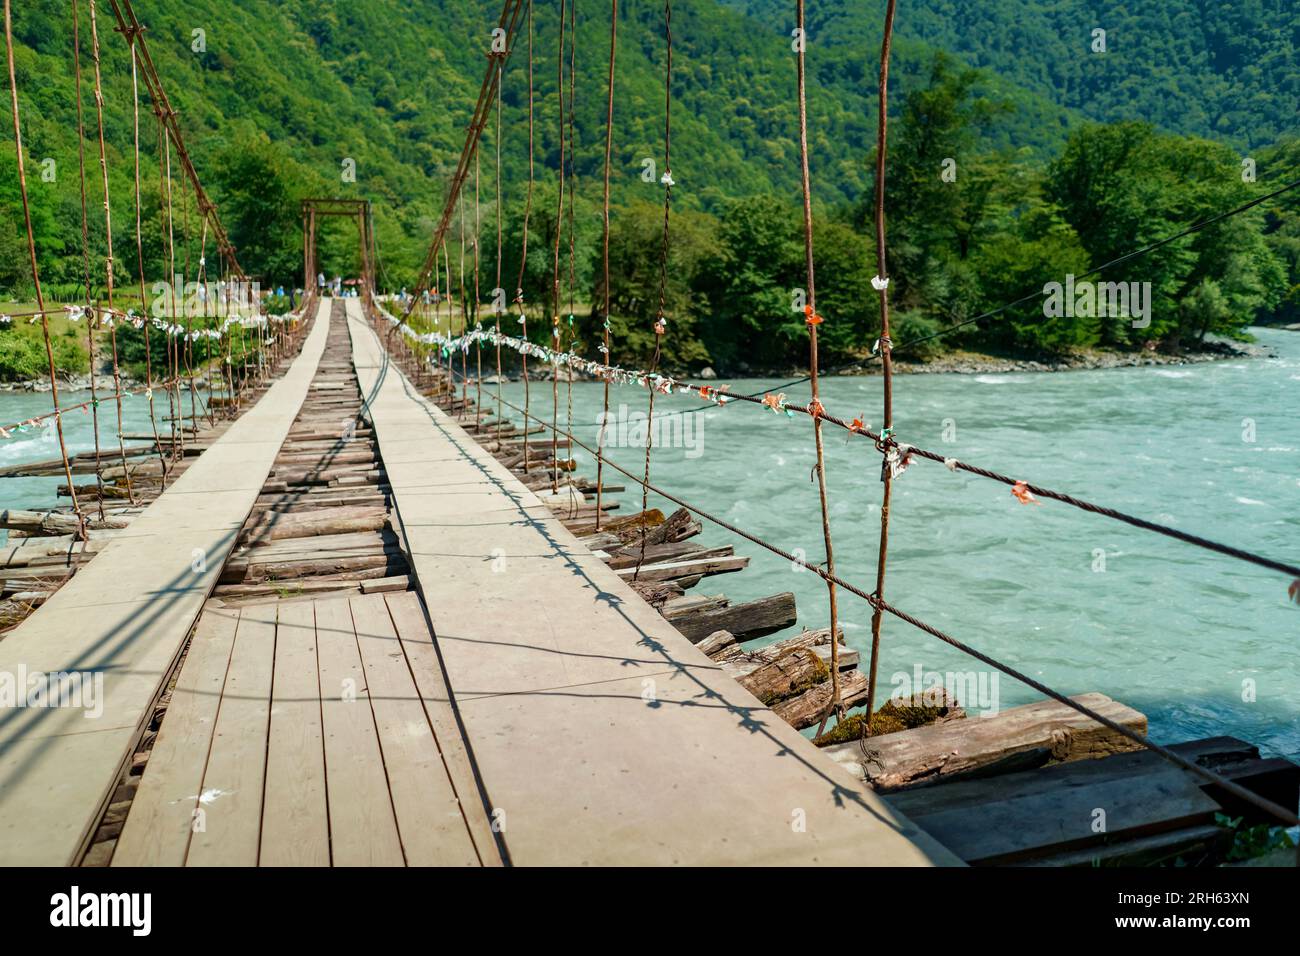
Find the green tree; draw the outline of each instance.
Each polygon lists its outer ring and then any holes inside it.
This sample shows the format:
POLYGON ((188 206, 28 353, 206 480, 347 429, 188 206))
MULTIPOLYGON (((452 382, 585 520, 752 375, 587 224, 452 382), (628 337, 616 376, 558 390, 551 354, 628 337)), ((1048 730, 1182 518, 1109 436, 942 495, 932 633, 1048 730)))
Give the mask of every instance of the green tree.
MULTIPOLYGON (((697 286, 697 277, 715 245, 716 222, 710 215, 680 209, 670 213, 668 257, 665 268, 663 254, 663 206, 640 201, 610 215, 610 321, 616 361, 623 365, 650 360, 654 346, 653 323, 658 316, 662 282, 667 332, 663 341, 665 367, 680 369, 707 364, 711 356, 698 337, 702 318, 709 315, 709 300, 697 286)), ((584 331, 584 338, 591 343, 602 339, 601 323, 604 300, 603 263, 599 241, 593 243, 590 266, 593 308, 591 326, 584 331)))
MULTIPOLYGON (((213 169, 214 190, 223 222, 242 265, 251 273, 260 274, 267 285, 293 284, 301 274, 302 264, 301 200, 305 194, 304 189, 314 178, 304 172, 281 145, 272 142, 265 134, 244 131, 228 146, 217 154, 213 169)), ((353 248, 357 244, 353 230, 353 248)))
POLYGON ((710 301, 711 316, 702 333, 711 354, 726 368, 764 367, 788 360, 795 342, 807 335, 797 291, 807 286, 798 209, 767 195, 730 202, 721 215, 716 254, 705 263, 700 283, 710 301))
MULTIPOLYGON (((1261 192, 1258 185, 1242 181, 1240 158, 1228 147, 1206 141, 1161 134, 1143 122, 1106 126, 1089 125, 1072 134, 1060 158, 1050 165, 1046 192, 1075 231, 1094 266, 1174 234, 1186 226, 1239 205, 1261 192)), ((1257 310, 1278 302, 1285 293, 1285 269, 1263 238, 1263 213, 1256 209, 1209 226, 1189 236, 1106 270, 1105 281, 1149 282, 1154 296, 1150 328, 1134 329, 1129 318, 1112 316, 1101 321, 1102 342, 1128 347, 1146 339, 1160 339, 1174 348, 1186 337, 1202 337, 1208 332, 1234 334, 1249 324, 1257 310), (1199 288, 1195 301, 1185 301, 1199 288)))
MULTIPOLYGON (((15 297, 31 294, 33 287, 21 192, 14 146, 12 142, 0 147, 0 265, 0 289, 15 297)), ((59 281, 65 245, 58 227, 54 196, 40 181, 38 166, 34 172, 30 155, 25 156, 30 216, 42 281, 59 281)))

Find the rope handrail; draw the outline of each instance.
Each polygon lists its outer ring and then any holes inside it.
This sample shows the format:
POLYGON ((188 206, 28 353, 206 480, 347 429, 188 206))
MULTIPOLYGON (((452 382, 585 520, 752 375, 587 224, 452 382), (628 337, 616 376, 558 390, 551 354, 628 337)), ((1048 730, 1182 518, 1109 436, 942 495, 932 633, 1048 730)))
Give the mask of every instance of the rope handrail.
MULTIPOLYGON (((911 455, 1016 488, 1020 487, 1038 497, 1053 500, 1090 513, 1109 518, 1300 579, 1300 565, 1274 559, 1136 516, 1062 492, 900 441, 894 436, 875 432, 856 419, 846 420, 829 412, 822 405, 786 403, 770 392, 764 398, 727 392, 721 387, 685 383, 663 376, 654 377, 650 372, 600 365, 563 352, 586 371, 593 367, 613 376, 612 381, 671 392, 698 392, 708 401, 720 406, 740 401, 783 412, 811 415, 871 442, 875 448, 886 455, 892 447, 903 463, 911 455)), ((418 338, 427 344, 444 343, 443 348, 466 348, 471 337, 476 335, 517 350, 546 350, 543 346, 506 336, 496 337, 494 329, 476 331, 452 340, 434 332, 418 338)), ((379 311, 392 323, 398 321, 379 306, 379 311)))
MULTIPOLYGON (((606 456, 604 464, 652 492, 704 519, 816 575, 865 601, 874 609, 888 613, 1108 728, 1176 765, 1291 826, 1300 824, 1300 815, 1193 761, 1056 690, 1040 681, 898 608, 876 595, 817 565, 810 564, 793 552, 772 543, 656 485, 647 482, 606 456)), ((559 428, 557 424, 529 413, 501 396, 498 385, 496 397, 501 403, 546 428, 555 430, 573 444, 595 456, 596 450, 571 433, 559 428)))
MULTIPOLYGON (((828 587, 832 635, 837 627, 836 588, 865 600, 872 610, 870 665, 861 745, 865 748, 872 726, 883 615, 888 613, 1148 749, 1178 767, 1289 824, 1300 823, 1296 813, 1208 769, 889 603, 884 596, 891 486, 918 457, 1008 486, 1022 504, 1047 499, 1295 577, 1300 588, 1300 566, 1259 555, 900 441, 893 422, 891 354, 997 315, 1041 296, 1037 291, 944 329, 894 346, 890 333, 884 199, 889 61, 896 0, 887 0, 880 61, 874 198, 877 272, 871 283, 879 296, 881 330, 872 356, 832 370, 818 369, 818 326, 823 320, 816 311, 804 48, 804 0, 795 2, 799 139, 807 281, 805 310, 809 335, 809 375, 752 395, 732 394, 727 385, 708 385, 675 379, 658 371, 664 343, 670 211, 674 185, 670 162, 673 50, 671 0, 662 2, 667 49, 665 74, 663 239, 659 264, 658 306, 654 319, 654 353, 648 371, 609 365, 609 154, 612 131, 617 0, 612 0, 602 250, 605 363, 577 356, 572 335, 566 349, 560 342, 560 249, 566 185, 566 154, 572 162, 573 86, 569 92, 569 141, 566 145, 563 66, 567 4, 560 3, 557 77, 560 133, 559 183, 551 260, 553 320, 551 348, 529 342, 523 288, 533 188, 533 4, 528 0, 529 170, 518 287, 513 302, 519 306, 519 338, 501 333, 499 307, 494 329, 468 328, 468 310, 459 336, 437 330, 420 334, 407 323, 442 249, 445 258, 445 225, 440 224, 426 257, 420 283, 399 319, 388 313, 371 290, 369 314, 378 329, 384 319, 390 324, 385 346, 418 369, 446 364, 446 378, 436 386, 456 406, 456 376, 462 378, 459 418, 469 405, 466 359, 470 346, 496 345, 498 436, 506 407, 523 416, 523 472, 529 472, 531 422, 551 432, 550 486, 559 488, 559 439, 594 456, 597 468, 597 530, 604 471, 607 467, 640 485, 643 513, 651 492, 819 576, 828 587), (740 400, 784 415, 805 414, 813 420, 826 561, 816 565, 655 485, 650 476, 656 396, 693 393, 719 408, 740 400), (875 586, 870 592, 837 575, 833 559, 822 434, 825 423, 870 440, 881 456, 883 493, 875 586), (877 433, 858 418, 847 419, 827 412, 819 392, 819 376, 863 364, 876 356, 884 365, 883 424, 877 433), (642 475, 623 467, 603 453, 611 384, 632 385, 647 389, 649 406, 642 475), (594 447, 573 434, 571 390, 568 429, 560 427, 558 377, 561 365, 595 375, 604 382, 604 414, 594 447), (552 367, 552 420, 534 414, 529 399, 528 359, 534 356, 552 367), (523 407, 503 397, 500 355, 505 346, 522 358, 524 390, 523 407), (791 404, 781 389, 811 381, 813 394, 807 404, 791 404), (421 355, 416 345, 437 346, 434 356, 421 355), (454 351, 461 351, 461 371, 455 369, 454 351), (400 349, 391 333, 401 329, 400 349)), ((1081 275, 1083 279, 1161 248, 1300 186, 1299 180, 1101 264, 1081 275)), ((444 214, 447 223, 487 118, 483 97, 498 95, 500 64, 489 63, 444 214)), ((832 713, 842 717, 835 644, 832 640, 831 693, 818 733, 832 713)), ((500 213, 500 109, 498 105, 497 164, 498 217, 500 213)), ((640 574, 647 539, 645 527, 632 581, 640 574)), ((481 400, 483 385, 480 360, 476 386, 481 400)), ((500 270, 500 222, 498 218, 498 274, 500 270)), ((452 309, 448 267, 447 308, 452 309)), ((576 184, 568 186, 571 209, 576 184)), ((502 23, 513 5, 507 0, 502 23)), ((462 300, 464 240, 462 233, 462 300)))
MULTIPOLYGON (((887 0, 881 48, 878 93, 878 127, 875 172, 875 220, 877 272, 871 283, 879 295, 881 326, 879 341, 883 373, 883 435, 890 436, 893 431, 892 371, 885 214, 884 210, 888 116, 887 103, 890 55, 896 0, 887 0)), ((883 600, 886 576, 893 478, 902 473, 898 452, 880 443, 878 447, 886 457, 881 472, 882 492, 875 595, 883 600)), ((881 605, 876 605, 872 617, 866 713, 868 722, 862 729, 864 735, 870 734, 873 717, 883 620, 881 605)), ((812 371, 814 386, 809 409, 815 420, 820 420, 821 404, 816 395, 816 369, 812 371)))

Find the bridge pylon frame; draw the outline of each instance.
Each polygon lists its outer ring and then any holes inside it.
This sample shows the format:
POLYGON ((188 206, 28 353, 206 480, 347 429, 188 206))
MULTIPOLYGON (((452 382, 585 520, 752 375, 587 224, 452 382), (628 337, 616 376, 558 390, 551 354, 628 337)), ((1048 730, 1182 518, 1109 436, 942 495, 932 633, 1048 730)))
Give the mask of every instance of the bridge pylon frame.
POLYGON ((356 220, 358 230, 359 258, 362 269, 361 277, 367 296, 375 287, 375 247, 372 202, 366 199, 320 197, 308 197, 301 201, 304 247, 304 290, 312 289, 317 273, 317 241, 319 220, 325 218, 350 218, 356 220))

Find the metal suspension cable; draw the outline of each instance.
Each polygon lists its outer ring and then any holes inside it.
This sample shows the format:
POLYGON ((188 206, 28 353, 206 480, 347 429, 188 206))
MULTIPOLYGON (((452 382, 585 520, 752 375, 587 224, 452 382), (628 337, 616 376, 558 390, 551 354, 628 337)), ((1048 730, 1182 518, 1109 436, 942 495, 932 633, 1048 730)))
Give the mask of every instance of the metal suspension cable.
MULTIPOLYGON (((664 23, 666 52, 664 90, 665 171, 661 180, 665 188, 658 305, 654 327, 655 345, 650 368, 650 376, 656 375, 662 351, 662 343, 666 328, 665 312, 667 272, 670 238, 670 215, 673 180, 671 174, 671 121, 673 42, 671 24, 671 0, 664 0, 664 23)), ((648 408, 642 501, 642 511, 646 510, 653 444, 654 422, 655 388, 648 389, 648 408)), ((648 529, 642 526, 640 537, 641 544, 633 580, 637 579, 645 558, 648 529)))
POLYGON ((470 162, 477 149, 481 134, 489 119, 492 103, 498 94, 499 67, 510 55, 524 2, 527 3, 530 28, 530 52, 531 48, 531 30, 532 0, 505 0, 497 28, 501 49, 496 49, 497 34, 494 34, 494 44, 489 53, 489 64, 484 76, 466 139, 450 184, 446 201, 428 249, 412 299, 401 318, 401 324, 405 325, 422 292, 428 289, 430 276, 436 271, 438 249, 445 241, 457 204, 458 197, 469 172, 470 162))
POLYGON ((145 84, 152 101, 158 106, 165 129, 176 149, 183 169, 194 188, 197 206, 204 217, 210 220, 215 243, 221 256, 230 263, 230 267, 239 280, 248 281, 236 257, 235 252, 222 225, 215 206, 204 191, 185 145, 177 119, 178 114, 171 106, 153 62, 143 35, 144 29, 139 22, 129 0, 110 0, 118 27, 136 54, 145 84))
MULTIPOLYGON (((884 204, 887 133, 887 90, 889 61, 896 0, 888 0, 882 41, 878 101, 878 127, 875 190, 875 221, 877 252, 877 275, 873 282, 879 293, 881 320, 880 349, 883 373, 883 417, 882 436, 892 437, 893 425, 892 398, 892 365, 889 316, 887 255, 884 204)), ((882 490, 875 595, 883 603, 888 551, 890 505, 895 459, 901 462, 896 448, 883 447, 885 457, 881 472, 882 490)), ((873 719, 882 624, 882 606, 876 605, 871 624, 872 638, 868 678, 867 723, 863 733, 870 733, 870 724, 873 719)))
MULTIPOLYGON (((94 70, 94 90, 96 106, 99 158, 103 194, 106 252, 105 259, 106 297, 109 310, 114 308, 114 265, 110 194, 106 146, 100 48, 95 0, 89 0, 89 11, 92 36, 92 55, 94 70)), ((121 378, 116 333, 117 321, 111 321, 109 326, 119 450, 129 501, 136 504, 131 472, 127 464, 124 443, 124 429, 121 378)))
MULTIPOLYGON (((206 268, 206 259, 208 224, 207 218, 201 218, 202 227, 199 246, 199 263, 196 279, 198 285, 205 328, 210 315, 211 299, 208 290, 208 278, 206 268)), ((211 376, 212 372, 212 341, 210 337, 205 337, 205 365, 208 370, 208 400, 206 404, 206 414, 210 425, 215 425, 215 414, 212 402, 211 376)), ((305 282, 304 291, 305 301, 315 287, 309 279, 305 282)), ((225 389, 225 378, 224 363, 219 363, 222 386, 225 389)))
MULTIPOLYGON (((184 310, 186 335, 184 345, 184 358, 190 401, 190 421, 197 427, 198 417, 196 391, 192 357, 192 320, 191 309, 186 301, 184 310)), ((180 181, 183 209, 184 275, 189 276, 191 267, 190 248, 192 239, 190 220, 189 195, 186 185, 186 181, 183 176, 180 181)), ((184 285, 181 292, 184 298, 184 285)))
MULTIPOLYGON (((170 141, 164 130, 158 113, 160 153, 160 219, 164 222, 168 272, 166 283, 169 290, 170 311, 169 324, 174 324, 176 315, 175 260, 174 228, 170 141), (165 216, 161 208, 165 197, 165 216)), ((171 443, 169 453, 173 460, 183 454, 183 431, 178 431, 178 417, 180 413, 179 374, 180 365, 178 350, 180 344, 174 335, 168 334, 165 338, 169 377, 172 383, 168 391, 171 431, 171 443)))
MULTIPOLYGON (((1146 748, 1179 767, 1268 813, 1288 825, 1300 823, 1297 813, 1257 794, 1241 785, 1198 764, 1122 724, 1053 689, 1049 686, 932 626, 818 565, 811 565, 796 555, 652 483, 647 490, 795 565, 801 566, 879 609, 915 627, 1146 748)), ((505 405, 525 416, 525 428, 529 418, 546 428, 558 428, 558 424, 527 414, 517 405, 504 400, 505 405)), ((608 466, 634 482, 643 483, 640 477, 607 458, 608 466)), ((564 433, 564 437, 590 454, 597 455, 597 450, 570 433, 564 433)))
MULTIPOLYGON (((521 327, 521 337, 527 342, 527 315, 524 300, 524 281, 527 263, 527 246, 535 176, 534 158, 534 87, 533 0, 527 0, 528 66, 528 179, 522 230, 520 265, 515 301, 519 308, 519 323, 521 327)), ((530 407, 530 387, 526 352, 522 357, 522 372, 526 410, 530 407)), ((529 429, 525 426, 523 438, 523 468, 526 474, 530 467, 529 429)))
MULTIPOLYGON (((460 257, 459 284, 460 309, 462 318, 462 336, 467 331, 469 318, 465 281, 465 261, 466 251, 464 201, 462 192, 459 211, 459 253, 460 257)), ((468 378, 466 374, 467 350, 462 348, 461 355, 463 381, 462 386, 462 402, 458 418, 463 417, 468 401, 468 378)))
POLYGON ((63 465, 73 509, 78 519, 80 537, 86 538, 85 516, 81 510, 72 476, 65 440, 60 410, 57 375, 37 257, 26 179, 12 32, 10 0, 4 0, 4 25, 17 169, 31 270, 38 307, 42 311, 41 320, 51 385, 51 396, 54 408, 54 417, 63 465))
POLYGON ((163 453, 161 439, 158 431, 154 404, 151 344, 151 324, 146 312, 147 299, 142 234, 142 207, 140 165, 138 66, 138 58, 133 35, 127 37, 131 53, 133 106, 134 184, 135 206, 135 232, 141 312, 146 315, 141 326, 144 336, 146 380, 146 396, 154 441, 158 452, 161 471, 161 488, 166 490, 168 467, 167 456, 163 453))
POLYGON ((83 110, 79 5, 77 0, 73 0, 71 7, 73 26, 73 50, 78 140, 79 186, 85 294, 87 313, 87 338, 89 369, 89 384, 91 395, 92 426, 94 434, 94 444, 97 508, 100 519, 104 518, 104 490, 99 427, 99 404, 97 391, 95 334, 98 317, 93 310, 94 301, 90 255, 89 222, 87 198, 85 148, 85 127, 83 110))
MULTIPOLYGON (((552 329, 551 336, 553 417, 558 420, 558 387, 559 369, 558 360, 553 356, 559 351, 561 334, 560 325, 560 251, 564 219, 566 137, 564 83, 564 54, 566 27, 567 0, 560 0, 557 58, 557 92, 560 152, 557 182, 557 200, 554 227, 552 286, 550 300, 552 312, 552 329)), ((558 438, 552 433, 552 458, 550 469, 552 494, 558 494, 558 438)))
MULTIPOLYGON (((606 364, 612 362, 610 312, 611 303, 610 282, 610 194, 615 70, 617 35, 618 0, 611 0, 611 21, 607 100, 602 219, 603 226, 602 249, 602 282, 604 301, 602 314, 603 322, 603 345, 601 349, 606 364)), ((603 460, 599 457, 597 461, 595 528, 600 531, 603 505, 603 460)), ((598 448, 603 449, 605 429, 609 414, 610 379, 606 376, 604 381, 602 418, 597 440, 598 448)))
MULTIPOLYGON (((822 320, 816 310, 814 247, 807 118, 805 53, 807 44, 804 0, 796 0, 796 26, 798 33, 796 48, 798 119, 806 282, 806 325, 808 332, 813 407, 820 407, 818 371, 818 327, 822 320)), ((831 695, 817 731, 819 736, 823 730, 830 715, 834 715, 838 721, 843 715, 840 681, 838 611, 835 584, 827 580, 831 643, 831 695)), ((812 416, 816 459, 815 472, 817 478, 826 567, 831 574, 835 574, 834 551, 830 524, 821 416, 812 416)))
MULTIPOLYGON (((475 223, 474 235, 473 282, 474 291, 473 316, 476 330, 480 327, 479 314, 481 300, 480 279, 480 254, 481 220, 480 195, 481 168, 479 152, 475 151, 474 197, 475 223)), ((475 420, 476 429, 480 427, 482 422, 482 367, 481 344, 476 340, 476 387, 475 420)))
MULTIPOLYGON (((454 306, 451 294, 452 281, 449 254, 445 242, 442 247, 442 251, 445 283, 442 298, 446 305, 447 315, 446 320, 449 336, 454 327, 454 306)), ((455 354, 448 352, 447 358, 449 372, 454 368, 455 354)), ((451 390, 451 399, 455 397, 453 384, 451 390)))
MULTIPOLYGON (((569 335, 567 351, 571 353, 576 341, 575 319, 576 253, 576 191, 577 187, 575 119, 576 79, 576 16, 577 0, 571 0, 570 14, 569 105, 568 113, 570 189, 568 193, 569 277, 568 323, 569 335)), ((573 405, 573 376, 569 373, 566 377, 566 421, 571 429, 573 405)), ((576 507, 576 500, 570 497, 570 516, 576 507)))
MULTIPOLYGON (((503 227, 502 184, 501 177, 502 133, 502 113, 501 100, 498 95, 497 102, 495 152, 495 194, 496 216, 496 281, 493 295, 494 306, 495 328, 498 338, 495 351, 496 367, 496 380, 499 385, 502 379, 501 346, 500 342, 501 328, 501 316, 506 307, 504 301, 504 289, 502 283, 503 227), (497 296, 502 297, 499 303, 497 296)), ((497 440, 500 441, 503 413, 502 406, 498 402, 496 429, 497 440)), ((504 61, 498 61, 498 72, 504 71, 504 61)), ((498 76, 498 84, 504 79, 498 76)))

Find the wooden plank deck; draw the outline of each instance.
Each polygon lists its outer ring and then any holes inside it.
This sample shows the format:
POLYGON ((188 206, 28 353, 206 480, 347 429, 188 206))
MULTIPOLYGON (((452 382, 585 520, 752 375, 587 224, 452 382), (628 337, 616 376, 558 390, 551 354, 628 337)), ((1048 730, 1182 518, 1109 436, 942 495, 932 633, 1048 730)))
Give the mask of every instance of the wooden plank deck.
POLYGON ((428 664, 406 649, 433 645, 417 594, 406 592, 207 610, 200 625, 201 651, 192 651, 181 671, 173 706, 167 716, 112 858, 113 865, 339 865, 344 866, 474 865, 498 863, 487 817, 470 778, 457 781, 441 746, 448 729, 429 712, 414 675, 428 664), (462 805, 457 786, 467 787, 471 797, 462 805))
MULTIPOLYGON (((424 611, 405 574, 352 580, 367 569, 341 570, 360 557, 380 573, 406 569, 393 530, 344 531, 347 507, 317 508, 316 479, 349 457, 382 476, 382 462, 373 441, 317 441, 316 436, 354 428, 362 400, 352 369, 343 307, 336 301, 317 375, 253 511, 239 534, 240 548, 221 580, 260 580, 267 594, 250 594, 247 585, 222 584, 208 603, 180 672, 152 751, 142 755, 143 772, 116 842, 97 855, 113 865, 325 865, 368 866, 500 864, 501 857, 441 681, 429 668, 433 642, 424 611), (265 529, 273 526, 294 536, 271 540, 265 529), (329 589, 310 598, 309 586, 329 589)), ((386 497, 380 482, 360 510, 376 528, 385 524, 386 497)))
MULTIPOLYGON (((309 387, 325 342, 326 325, 319 313, 301 352, 282 377, 126 529, 119 533, 41 608, 0 642, 0 675, 75 672, 103 680, 102 712, 92 719, 80 708, 8 708, 0 713, 0 864, 68 865, 76 861, 99 820, 164 681, 200 613, 309 387)), ((198 711, 203 704, 193 699, 188 705, 198 711)))
POLYGON ((426 699, 449 697, 447 719, 456 718, 508 858, 513 864, 958 864, 957 858, 841 770, 737 684, 648 605, 561 525, 549 508, 416 389, 385 356, 378 338, 361 317, 358 302, 347 301, 354 361, 380 446, 399 524, 435 637, 423 651, 426 678, 444 675, 451 688, 420 684, 426 699))

